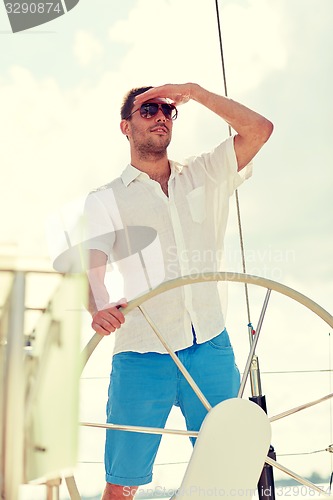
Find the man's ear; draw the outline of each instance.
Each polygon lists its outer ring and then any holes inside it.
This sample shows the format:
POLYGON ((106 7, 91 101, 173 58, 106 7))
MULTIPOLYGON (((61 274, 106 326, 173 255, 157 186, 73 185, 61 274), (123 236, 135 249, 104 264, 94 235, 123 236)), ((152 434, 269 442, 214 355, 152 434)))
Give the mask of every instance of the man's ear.
POLYGON ((121 132, 128 137, 129 131, 129 125, 128 120, 123 119, 122 121, 121 119, 120 126, 121 132))

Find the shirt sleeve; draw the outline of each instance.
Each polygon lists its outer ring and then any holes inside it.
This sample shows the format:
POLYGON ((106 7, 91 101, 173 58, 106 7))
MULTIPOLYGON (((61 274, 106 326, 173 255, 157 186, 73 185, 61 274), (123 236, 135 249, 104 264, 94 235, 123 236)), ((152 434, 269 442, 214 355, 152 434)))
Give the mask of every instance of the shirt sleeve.
POLYGON ((252 175, 252 161, 240 171, 238 172, 238 167, 236 155, 234 147, 234 135, 225 140, 209 153, 204 153, 199 157, 194 158, 196 167, 204 170, 206 174, 214 183, 221 184, 227 184, 227 188, 230 196, 242 183, 252 175))
POLYGON ((89 194, 86 200, 84 210, 85 233, 86 237, 85 242, 85 248, 90 250, 95 249, 102 251, 109 257, 115 240, 115 230, 113 222, 109 213, 103 202, 102 202, 97 191, 89 194))

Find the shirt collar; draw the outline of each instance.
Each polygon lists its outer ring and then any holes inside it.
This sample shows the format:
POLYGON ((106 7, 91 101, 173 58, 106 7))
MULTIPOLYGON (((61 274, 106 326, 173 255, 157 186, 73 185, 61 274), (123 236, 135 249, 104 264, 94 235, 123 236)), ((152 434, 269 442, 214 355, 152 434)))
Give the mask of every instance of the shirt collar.
POLYGON ((128 185, 138 177, 142 172, 129 163, 121 175, 121 178, 125 186, 128 187, 128 185))
POLYGON ((175 175, 177 173, 181 173, 185 165, 183 165, 179 163, 174 161, 170 161, 171 170, 172 174, 174 171, 175 175))
MULTIPOLYGON (((146 173, 139 170, 137 168, 130 164, 129 163, 121 175, 121 178, 125 186, 128 187, 131 182, 132 182, 141 175, 148 177, 146 173)), ((176 175, 181 173, 184 167, 185 166, 181 164, 174 161, 170 160, 171 174, 172 177, 176 175)))

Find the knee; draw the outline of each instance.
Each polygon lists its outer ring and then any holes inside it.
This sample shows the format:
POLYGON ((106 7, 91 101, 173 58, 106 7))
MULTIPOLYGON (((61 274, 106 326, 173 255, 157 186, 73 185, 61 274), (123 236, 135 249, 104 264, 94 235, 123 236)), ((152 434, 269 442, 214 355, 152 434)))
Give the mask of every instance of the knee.
POLYGON ((110 483, 106 483, 106 486, 101 500, 119 500, 124 499, 131 500, 134 496, 138 488, 138 486, 128 486, 118 485, 110 483))

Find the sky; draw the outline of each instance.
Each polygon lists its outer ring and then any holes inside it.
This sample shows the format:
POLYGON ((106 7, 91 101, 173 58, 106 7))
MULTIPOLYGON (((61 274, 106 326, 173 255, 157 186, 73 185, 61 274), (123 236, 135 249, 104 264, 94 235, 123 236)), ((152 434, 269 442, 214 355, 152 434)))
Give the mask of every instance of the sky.
MULTIPOLYGON (((46 234, 51 214, 65 204, 84 198, 88 192, 118 176, 129 161, 128 143, 119 131, 119 110, 122 96, 133 86, 193 81, 214 92, 224 94, 215 7, 213 0, 81 0, 76 7, 58 19, 25 32, 13 34, 4 8, 0 8, 0 107, 1 157, 0 211, 1 215, 0 266, 50 267, 51 263, 46 234)), ((268 117, 275 125, 273 136, 256 157, 253 177, 239 191, 247 268, 248 273, 276 280, 307 295, 328 310, 332 311, 332 160, 332 89, 333 0, 226 0, 219 4, 228 91, 229 96, 268 117)), ((265 321, 260 360, 263 371, 322 369, 329 367, 331 347, 328 326, 292 301, 273 295, 265 321)), ((168 156, 179 160, 211 149, 228 135, 227 127, 219 118, 196 103, 190 102, 180 107, 168 156)), ((269 410, 278 412, 329 392, 331 382, 327 373, 276 375, 263 375, 269 410)), ((330 444, 330 404, 309 412, 301 425, 295 416, 292 423, 277 423, 274 437, 281 452, 320 450, 330 444), (303 424, 304 432, 294 433, 303 424)), ((82 382, 82 419, 104 420, 103 384, 107 384, 112 339, 105 340, 110 349, 98 349, 87 371, 89 376, 104 378, 82 382), (102 393, 91 406, 90 398, 97 386, 102 393)), ((243 292, 239 285, 229 284, 228 325, 240 366, 244 366, 247 346, 246 315, 243 292)), ((233 202, 226 241, 228 270, 241 271, 237 219, 233 202)), ((103 440, 94 430, 83 434, 82 460, 101 460, 103 440)), ((96 464, 88 485, 85 479, 90 474, 83 463, 77 471, 81 488, 91 495, 100 491, 103 480, 102 465, 96 464)), ((175 466, 156 466, 155 484, 175 485, 180 473, 174 471, 175 466)), ((310 473, 314 468, 313 455, 308 458, 286 457, 284 463, 299 472, 310 473)), ((263 291, 251 286, 250 304, 255 326, 261 308, 263 291)), ((170 458, 170 444, 165 444, 159 462, 181 461, 189 455, 189 446, 178 446, 180 457, 170 458)), ((317 470, 327 475, 331 469, 330 456, 316 455, 317 470)), ((92 334, 87 321, 83 342, 92 334)), ((36 293, 35 301, 46 299, 36 293)))

